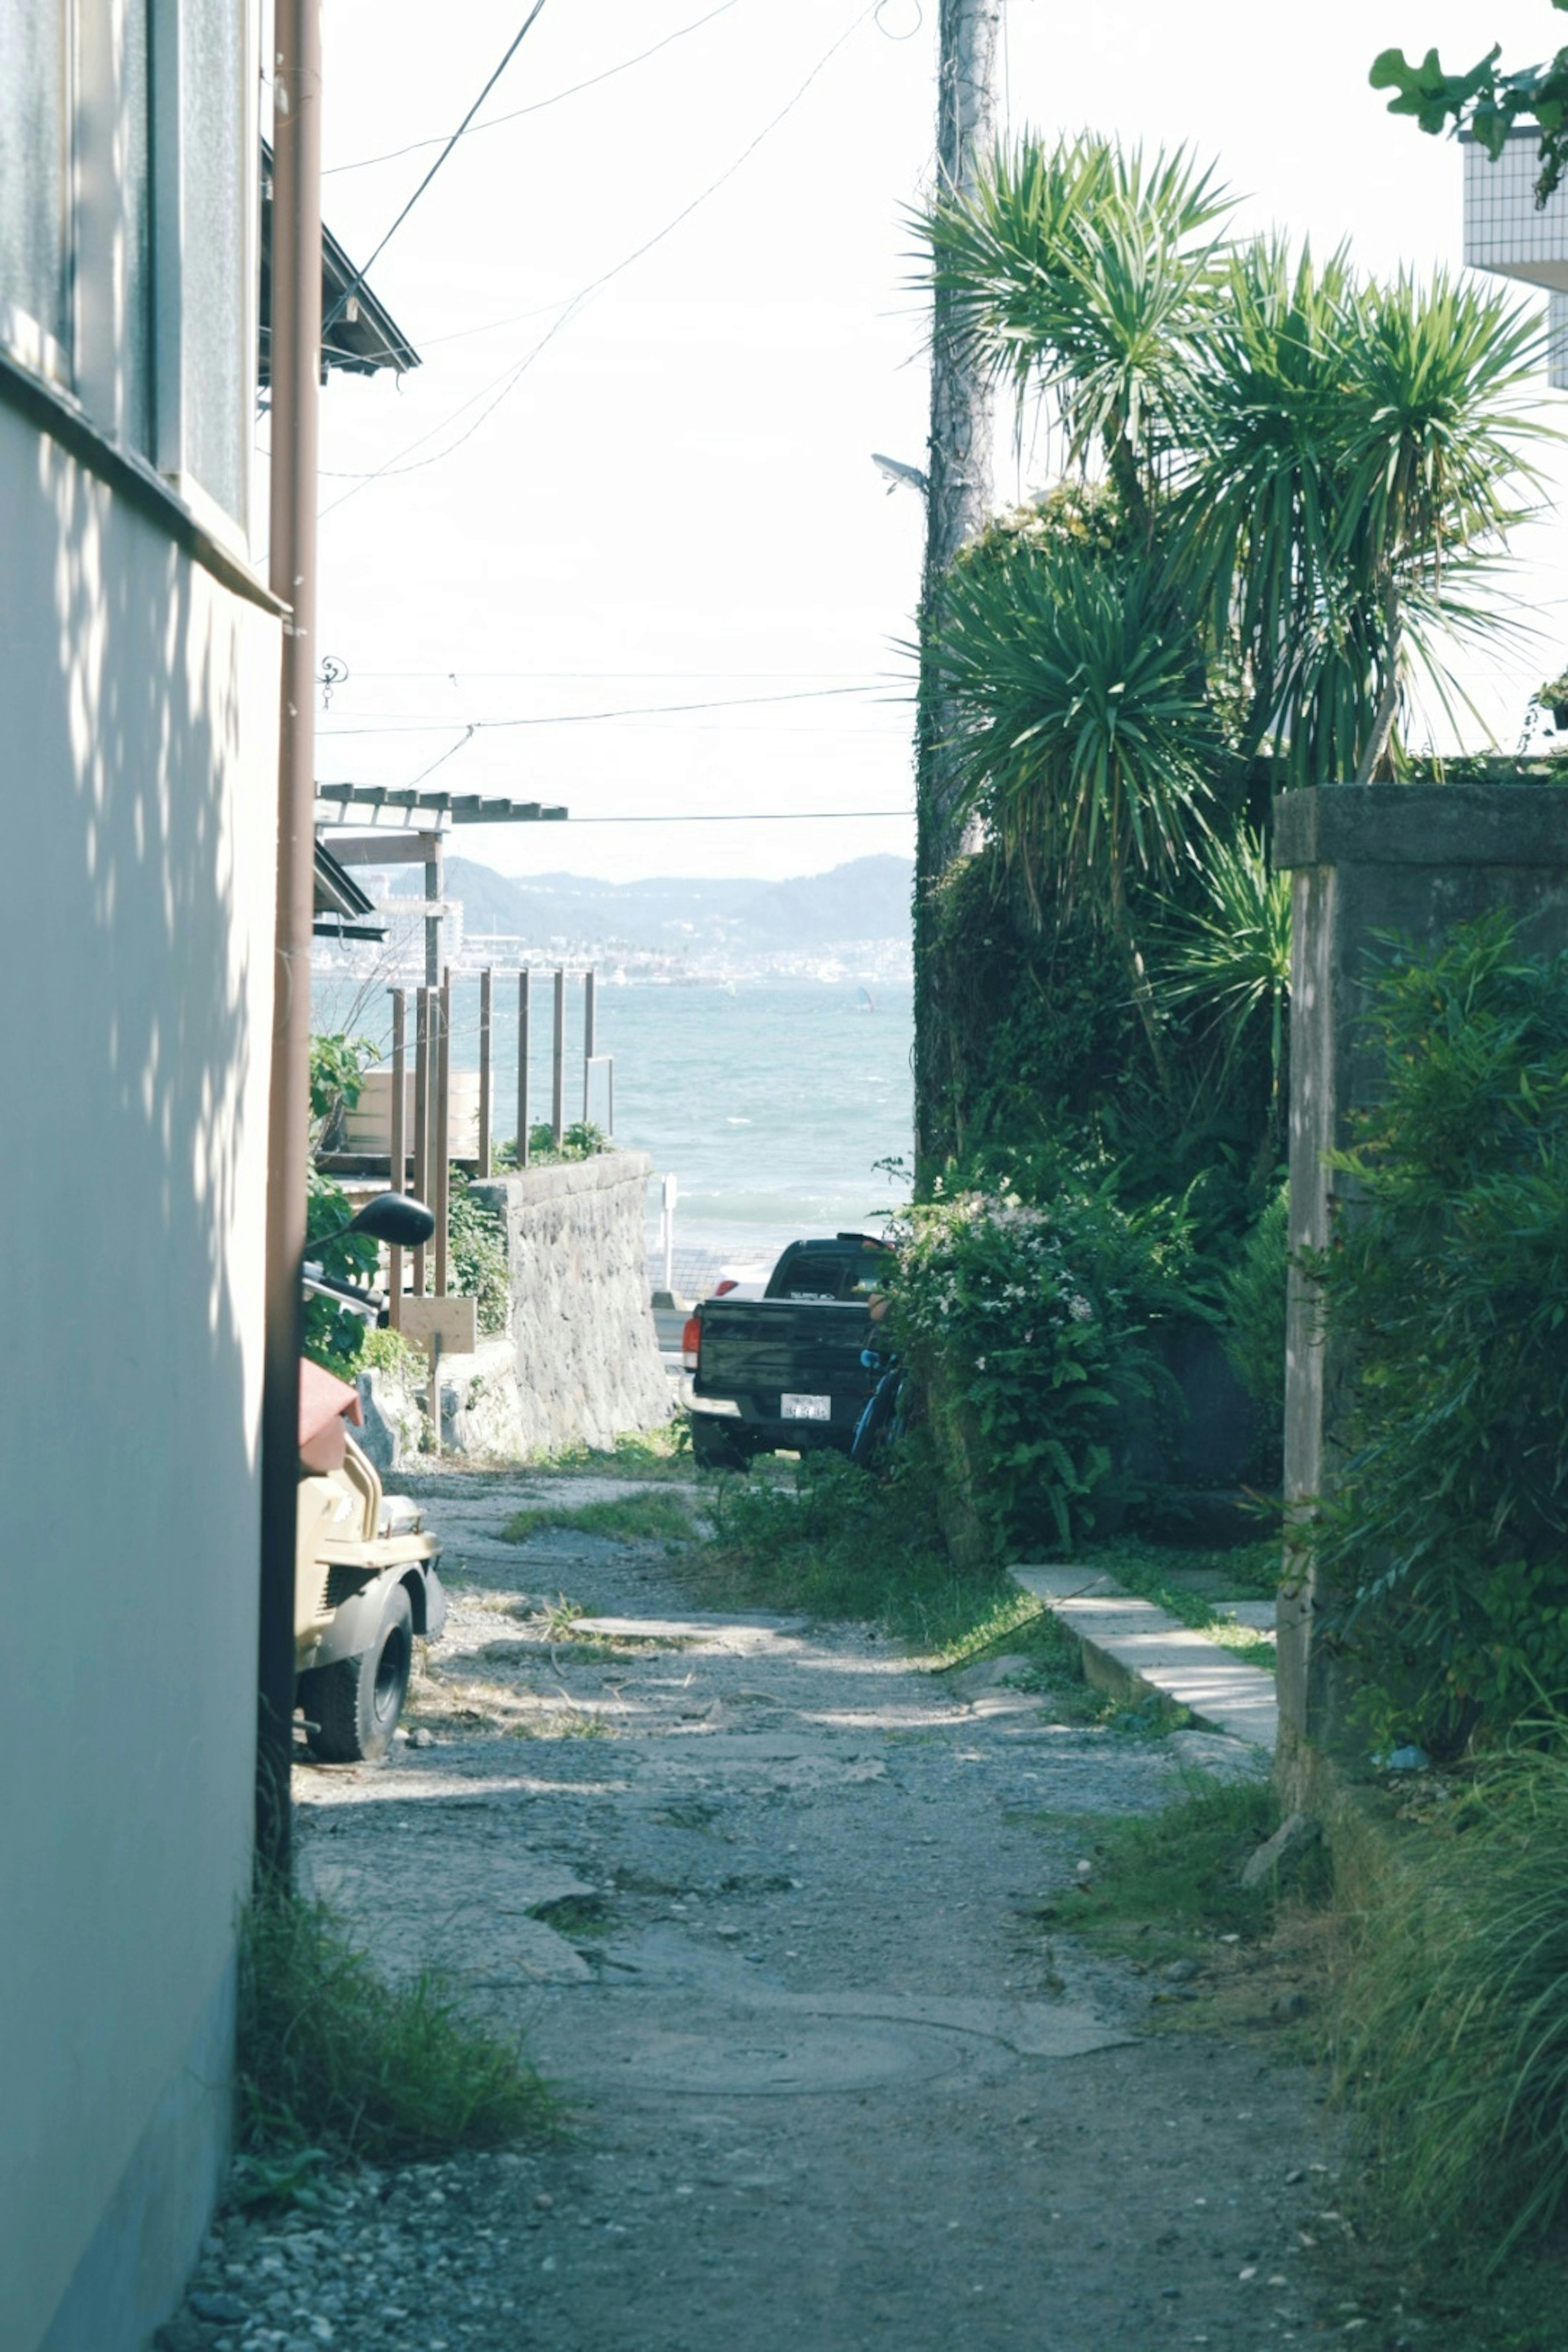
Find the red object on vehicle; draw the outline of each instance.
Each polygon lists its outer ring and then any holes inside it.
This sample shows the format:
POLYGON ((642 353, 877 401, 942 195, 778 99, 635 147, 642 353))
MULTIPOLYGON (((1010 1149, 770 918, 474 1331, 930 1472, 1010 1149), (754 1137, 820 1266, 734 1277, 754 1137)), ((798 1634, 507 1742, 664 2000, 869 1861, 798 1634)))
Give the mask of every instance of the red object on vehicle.
POLYGON ((698 1367, 700 1330, 700 1318, 694 1314, 687 1319, 683 1327, 681 1346, 683 1370, 694 1372, 698 1367))
POLYGON ((300 1362, 300 1456, 304 1467, 321 1474, 341 1466, 345 1455, 345 1417, 356 1426, 362 1425, 363 1417, 357 1389, 342 1381, 308 1358, 300 1362))
POLYGON ((739 1286, 738 1278, 724 1278, 716 1282, 712 1294, 715 1297, 723 1297, 739 1286))

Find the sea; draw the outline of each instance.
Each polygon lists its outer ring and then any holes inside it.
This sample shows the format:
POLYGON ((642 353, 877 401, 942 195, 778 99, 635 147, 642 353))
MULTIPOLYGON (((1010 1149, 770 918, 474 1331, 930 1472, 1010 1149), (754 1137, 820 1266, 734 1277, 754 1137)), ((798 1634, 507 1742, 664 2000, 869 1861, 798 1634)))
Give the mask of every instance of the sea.
MULTIPOLYGON (((674 1288, 700 1296, 722 1266, 767 1268, 789 1240, 851 1229, 875 1231, 909 1196, 906 1168, 912 1151, 912 990, 910 981, 767 975, 712 982, 598 982, 595 1050, 614 1059, 615 1141, 652 1156, 647 1214, 651 1279, 662 1283, 662 1180, 674 1178, 674 1288)), ((493 1045, 498 1139, 515 1130, 517 1024, 513 985, 497 973, 493 1045)), ((529 1100, 533 1121, 550 1116, 552 988, 542 972, 533 981, 529 1100)), ((479 1057, 478 976, 454 974, 453 1066, 476 1069, 479 1057)), ((566 1020, 566 1118, 581 1117, 584 1098, 582 982, 569 982, 566 1020)), ((323 973, 315 985, 314 1025, 339 1027, 353 1013, 346 980, 323 973)), ((605 1124, 608 1073, 595 1067, 590 1077, 590 1116, 605 1124)), ((384 997, 362 1009, 353 1024, 381 1043, 384 997)))

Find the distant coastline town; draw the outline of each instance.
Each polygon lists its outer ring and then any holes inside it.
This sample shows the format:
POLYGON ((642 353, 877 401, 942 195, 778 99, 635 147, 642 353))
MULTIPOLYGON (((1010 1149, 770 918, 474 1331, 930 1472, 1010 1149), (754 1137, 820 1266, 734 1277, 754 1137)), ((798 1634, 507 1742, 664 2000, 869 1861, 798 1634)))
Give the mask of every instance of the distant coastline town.
MULTIPOLYGON (((907 858, 880 856, 857 859, 824 874, 784 880, 671 878, 616 885, 563 872, 519 879, 462 856, 447 860, 441 916, 441 960, 455 973, 537 962, 594 966, 608 985, 714 986, 771 977, 889 985, 909 981, 912 968, 910 911, 912 866, 907 858)), ((357 876, 388 924, 382 942, 317 941, 314 961, 320 974, 417 981, 424 976, 426 905, 416 867, 359 868, 357 876)))

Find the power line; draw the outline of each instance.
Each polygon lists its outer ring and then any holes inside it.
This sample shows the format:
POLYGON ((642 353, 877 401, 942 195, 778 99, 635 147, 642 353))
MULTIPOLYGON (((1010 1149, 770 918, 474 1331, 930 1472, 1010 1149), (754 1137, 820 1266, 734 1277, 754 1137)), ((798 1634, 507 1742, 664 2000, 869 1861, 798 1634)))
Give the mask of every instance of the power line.
POLYGON ((762 677, 824 677, 863 678, 860 670, 799 669, 726 670, 661 668, 647 670, 594 669, 552 670, 531 668, 505 669, 423 669, 401 668, 389 671, 373 671, 356 667, 351 674, 355 680, 443 678, 455 683, 460 678, 526 678, 557 680, 594 680, 632 678, 702 678, 734 679, 762 677))
POLYGON ((913 808, 901 809, 768 812, 764 813, 669 814, 572 818, 567 821, 572 825, 625 824, 680 824, 805 822, 822 822, 887 817, 912 820, 916 813, 913 808))
MULTIPOLYGON (((529 105, 473 126, 471 137, 544 110, 591 89, 642 63, 738 5, 740 0, 721 0, 721 5, 709 10, 705 15, 668 34, 652 46, 589 78, 529 105)), ((323 177, 378 165, 441 143, 439 135, 409 143, 395 151, 328 168, 323 177)))
POLYGON ((475 732, 549 725, 587 723, 623 719, 679 714, 865 695, 878 690, 869 684, 700 701, 466 721, 448 717, 424 722, 399 720, 373 725, 320 728, 322 736, 337 737, 441 731, 455 726, 466 726, 470 736, 475 732))
POLYGON ((745 824, 787 822, 826 822, 885 818, 912 819, 917 812, 911 808, 812 811, 637 814, 568 818, 571 828, 587 824, 745 824))
POLYGON ((438 173, 490 91, 494 88, 545 5, 545 0, 534 0, 531 8, 457 131, 447 139, 439 155, 365 262, 340 293, 321 326, 323 340, 343 312, 378 258, 438 173))
POLYGON ((597 292, 661 243, 724 185, 796 107, 833 58, 865 23, 875 17, 886 0, 871 0, 818 61, 783 108, 761 130, 731 164, 656 233, 566 301, 554 321, 525 356, 384 465, 359 476, 321 469, 324 478, 351 479, 355 485, 321 510, 323 517, 336 510, 374 480, 422 469, 444 460, 479 430, 575 313, 597 292), (489 400, 474 421, 443 449, 406 466, 399 461, 447 428, 478 403, 489 400))

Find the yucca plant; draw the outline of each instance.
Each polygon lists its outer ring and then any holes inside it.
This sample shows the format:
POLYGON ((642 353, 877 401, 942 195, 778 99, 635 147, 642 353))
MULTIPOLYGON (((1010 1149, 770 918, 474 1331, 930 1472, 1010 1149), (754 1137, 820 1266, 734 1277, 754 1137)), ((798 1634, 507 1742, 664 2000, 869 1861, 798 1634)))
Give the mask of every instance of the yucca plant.
POLYGON ((1006 862, 1017 870, 1037 911, 1048 888, 1065 907, 1083 891, 1118 941, 1156 1068, 1168 1076, 1160 1020, 1131 919, 1129 877, 1162 877, 1193 856, 1210 793, 1208 772, 1215 749, 1203 663, 1160 557, 1088 559, 1068 541, 991 541, 955 571, 933 659, 945 691, 963 719, 955 753, 968 808, 980 810, 1006 862))
POLYGON ((1226 1075, 1247 1039, 1260 1023, 1267 1022, 1270 1073, 1271 1131, 1278 1122, 1290 978, 1291 888, 1289 874, 1270 872, 1263 840, 1245 824, 1233 838, 1215 837, 1205 847, 1202 869, 1203 908, 1195 911, 1177 910, 1162 944, 1156 993, 1173 1006, 1194 1007, 1207 1014, 1221 1041, 1221 1076, 1226 1075))
POLYGON ((1233 202, 1182 150, 1145 159, 1087 134, 1046 148, 1031 138, 998 149, 971 200, 942 195, 915 224, 931 256, 922 279, 944 298, 947 318, 973 362, 1022 396, 1040 392, 1055 398, 1065 428, 1069 465, 1102 456, 1129 517, 1148 527, 1161 460, 1171 447, 1170 423, 1190 368, 1194 339, 1205 324, 1222 276, 1220 230, 1233 202))
POLYGON ((1268 742, 1281 782, 1365 782, 1398 769, 1397 719, 1415 669, 1451 709, 1455 693, 1443 640, 1507 628, 1507 614, 1469 593, 1511 528, 1524 519, 1536 477, 1525 453, 1539 426, 1523 391, 1541 357, 1539 331, 1503 295, 1437 276, 1425 287, 1405 274, 1388 287, 1356 282, 1342 249, 1320 268, 1272 239, 1233 256, 1225 298, 1194 364, 1184 421, 1192 453, 1175 543, 1218 646, 1229 635, 1250 696, 1242 755, 1268 742))

